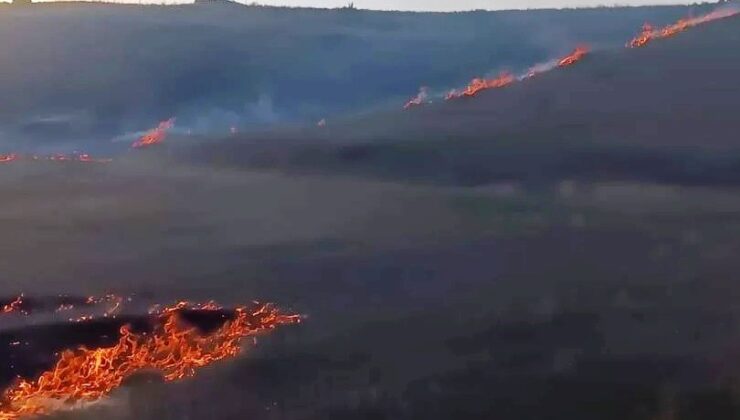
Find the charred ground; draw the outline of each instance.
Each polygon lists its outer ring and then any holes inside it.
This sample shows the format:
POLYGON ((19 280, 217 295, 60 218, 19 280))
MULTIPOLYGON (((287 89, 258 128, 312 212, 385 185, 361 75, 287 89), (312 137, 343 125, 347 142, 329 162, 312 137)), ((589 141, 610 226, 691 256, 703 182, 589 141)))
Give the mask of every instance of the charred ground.
POLYGON ((641 50, 611 50, 594 53, 576 67, 465 101, 330 122, 323 128, 287 128, 129 155, 104 166, 23 162, 3 168, 0 191, 7 204, 0 208, 3 285, 9 296, 22 291, 36 295, 139 294, 158 301, 216 299, 227 304, 265 298, 309 315, 304 324, 266 337, 244 359, 219 366, 181 384, 134 384, 113 398, 123 404, 72 412, 59 417, 143 419, 217 418, 222 419, 383 419, 515 418, 520 419, 740 419, 737 385, 740 374, 738 289, 740 212, 735 155, 739 24, 733 19, 702 27, 641 50))

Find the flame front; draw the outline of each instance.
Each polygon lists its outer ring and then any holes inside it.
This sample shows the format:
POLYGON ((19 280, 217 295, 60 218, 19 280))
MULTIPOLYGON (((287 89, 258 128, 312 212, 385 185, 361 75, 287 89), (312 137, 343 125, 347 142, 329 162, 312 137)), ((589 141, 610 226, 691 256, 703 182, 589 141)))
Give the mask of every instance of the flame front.
MULTIPOLYGON (((582 60, 590 51, 590 47, 582 43, 574 49, 571 53, 563 57, 536 64, 517 77, 508 72, 503 72, 494 78, 475 78, 464 88, 449 91, 445 97, 446 101, 459 98, 476 96, 481 91, 489 89, 503 88, 517 82, 526 80, 559 67, 568 67, 582 60)), ((417 95, 409 100, 404 104, 403 108, 407 109, 432 102, 432 96, 428 87, 421 87, 417 95)))
POLYGON ((142 148, 151 146, 155 144, 158 144, 164 141, 170 129, 174 126, 175 119, 174 117, 167 120, 160 122, 157 127, 149 131, 132 144, 132 148, 142 148))
POLYGON ((573 52, 566 56, 560 59, 557 64, 558 67, 566 67, 572 65, 577 62, 584 58, 590 51, 589 47, 585 45, 580 45, 575 48, 573 52))
POLYGON ((671 24, 659 29, 656 29, 648 23, 644 23, 641 33, 632 39, 627 45, 628 47, 635 48, 643 47, 652 41, 657 39, 661 39, 671 37, 692 27, 716 20, 734 16, 740 13, 740 9, 736 8, 722 8, 700 17, 679 19, 676 23, 671 24))
POLYGON ((461 90, 454 90, 448 93, 445 100, 455 99, 463 97, 471 97, 477 95, 480 91, 505 87, 515 82, 515 78, 511 73, 503 72, 497 77, 489 79, 479 78, 475 78, 469 83, 467 87, 461 90))
POLYGON ((298 315, 285 315, 269 304, 264 304, 251 311, 241 307, 236 309, 234 318, 224 323, 218 330, 206 335, 199 333, 197 329, 183 325, 175 311, 164 311, 161 324, 150 334, 132 332, 128 326, 121 327, 119 342, 112 347, 95 349, 80 348, 62 352, 54 367, 42 374, 35 381, 20 379, 5 391, 0 406, 0 420, 14 420, 23 416, 48 414, 54 410, 48 402, 53 401, 72 408, 76 404, 93 402, 109 394, 121 385, 125 379, 138 372, 152 370, 160 372, 165 381, 173 381, 192 376, 200 368, 221 360, 237 356, 241 349, 243 338, 271 330, 281 325, 299 323, 302 318, 298 315))
POLYGON ((0 313, 5 313, 5 314, 17 312, 22 313, 23 295, 20 295, 10 302, 2 306, 0 313))

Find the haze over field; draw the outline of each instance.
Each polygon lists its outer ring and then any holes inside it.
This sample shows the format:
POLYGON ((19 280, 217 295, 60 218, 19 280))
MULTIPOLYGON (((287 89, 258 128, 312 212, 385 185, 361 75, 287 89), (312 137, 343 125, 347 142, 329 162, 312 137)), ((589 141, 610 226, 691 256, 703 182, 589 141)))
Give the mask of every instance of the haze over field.
POLYGON ((285 122, 311 123, 329 118, 395 106, 416 92, 421 84, 436 89, 448 89, 466 83, 470 77, 510 69, 517 71, 568 52, 578 42, 590 43, 594 48, 620 47, 647 19, 661 25, 708 8, 687 6, 556 11, 444 14, 397 14, 384 12, 266 8, 217 3, 174 7, 65 4, 40 5, 29 9, 4 7, 0 16, 0 61, 4 64, 0 85, 0 151, 70 152, 74 148, 105 154, 122 151, 145 130, 170 117, 177 117, 178 132, 212 136, 226 134, 233 127, 243 131, 285 122))

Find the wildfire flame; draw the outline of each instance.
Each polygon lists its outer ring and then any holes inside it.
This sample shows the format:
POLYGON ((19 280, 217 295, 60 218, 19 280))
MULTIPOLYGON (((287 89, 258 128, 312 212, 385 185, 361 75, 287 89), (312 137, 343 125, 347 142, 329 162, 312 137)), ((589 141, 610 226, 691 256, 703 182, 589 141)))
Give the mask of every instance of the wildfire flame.
POLYGON ((560 59, 557 64, 558 67, 566 67, 572 65, 577 62, 584 58, 590 51, 589 47, 585 45, 579 45, 568 55, 560 59))
POLYGON ((128 325, 121 328, 119 341, 112 347, 93 349, 83 347, 62 352, 54 367, 43 373, 35 380, 20 379, 6 390, 0 403, 0 420, 14 420, 23 416, 48 414, 61 406, 66 407, 97 401, 119 387, 125 379, 138 372, 152 370, 159 371, 165 381, 173 381, 193 376, 198 369, 221 360, 237 356, 241 350, 243 338, 269 331, 281 325, 299 323, 302 318, 298 315, 284 315, 271 304, 263 304, 252 310, 242 307, 237 308, 233 319, 227 321, 217 330, 205 335, 195 328, 184 325, 175 310, 164 311, 159 325, 149 334, 132 332, 128 325), (54 408, 49 404, 50 400, 58 403, 54 408))
POLYGON ((112 294, 108 294, 100 297, 91 296, 87 298, 86 303, 90 305, 99 305, 105 303, 109 304, 109 308, 105 312, 104 316, 109 316, 114 315, 120 310, 125 298, 112 294))
MULTIPOLYGON (((489 79, 479 78, 474 79, 463 89, 450 91, 444 99, 448 100, 464 97, 471 97, 476 95, 483 90, 501 88, 508 86, 518 81, 526 80, 558 67, 568 67, 580 61, 590 52, 590 48, 586 45, 580 45, 566 56, 530 67, 526 72, 517 77, 507 72, 503 72, 497 77, 489 79)), ((421 95, 425 92, 421 90, 419 95, 408 102, 405 107, 406 108, 422 103, 426 98, 421 95)))
POLYGON ((404 105, 403 109, 408 109, 413 107, 422 105, 429 102, 429 88, 425 87, 421 87, 418 92, 416 96, 407 101, 404 105))
POLYGON ((740 9, 736 8, 722 8, 702 16, 694 18, 687 18, 681 19, 674 23, 658 29, 656 29, 648 23, 644 24, 641 32, 627 44, 627 47, 636 48, 642 47, 654 40, 671 37, 692 27, 716 20, 726 18, 740 14, 740 9))
POLYGON ((461 90, 454 90, 448 93, 445 99, 448 100, 464 97, 471 97, 476 95, 481 91, 491 89, 501 88, 510 85, 516 81, 515 77, 510 73, 506 72, 502 72, 499 76, 489 79, 479 78, 475 78, 469 83, 467 87, 461 90))
POLYGON ((2 306, 2 310, 1 312, 5 314, 18 312, 22 313, 23 295, 20 295, 13 300, 9 303, 2 306))
POLYGON ((132 148, 142 148, 163 142, 165 139, 169 130, 174 126, 175 119, 174 117, 167 120, 160 122, 157 127, 149 131, 132 144, 132 148))
POLYGON ((590 51, 590 47, 584 44, 581 44, 575 48, 572 52, 565 56, 557 59, 542 63, 539 63, 529 68, 518 80, 524 80, 529 79, 558 67, 567 67, 576 63, 585 57, 590 51))

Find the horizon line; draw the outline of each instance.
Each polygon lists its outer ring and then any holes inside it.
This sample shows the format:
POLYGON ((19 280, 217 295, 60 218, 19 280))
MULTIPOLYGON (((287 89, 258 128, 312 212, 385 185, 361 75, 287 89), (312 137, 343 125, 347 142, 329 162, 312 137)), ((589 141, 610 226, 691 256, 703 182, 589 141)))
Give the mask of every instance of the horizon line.
MULTIPOLYGON (((598 3, 583 5, 571 5, 565 4, 561 6, 545 5, 541 6, 514 8, 510 7, 494 8, 479 8, 440 10, 375 8, 369 7, 359 7, 350 3, 341 6, 329 7, 324 7, 316 5, 294 5, 266 4, 255 2, 245 2, 234 0, 170 0, 166 1, 148 0, 31 0, 31 5, 38 5, 89 4, 121 6, 158 6, 162 7, 200 5, 206 5, 210 2, 217 4, 231 3, 239 6, 261 8, 292 9, 299 9, 323 11, 360 11, 383 12, 416 13, 458 13, 491 12, 552 10, 582 10, 612 8, 672 7, 686 6, 684 7, 718 5, 737 2, 732 0, 728 1, 703 2, 679 1, 672 0, 651 2, 647 4, 640 4, 629 2, 608 4, 598 3)), ((0 0, 0 6, 13 6, 12 0, 0 0)), ((30 6, 26 4, 20 6, 30 6)))

